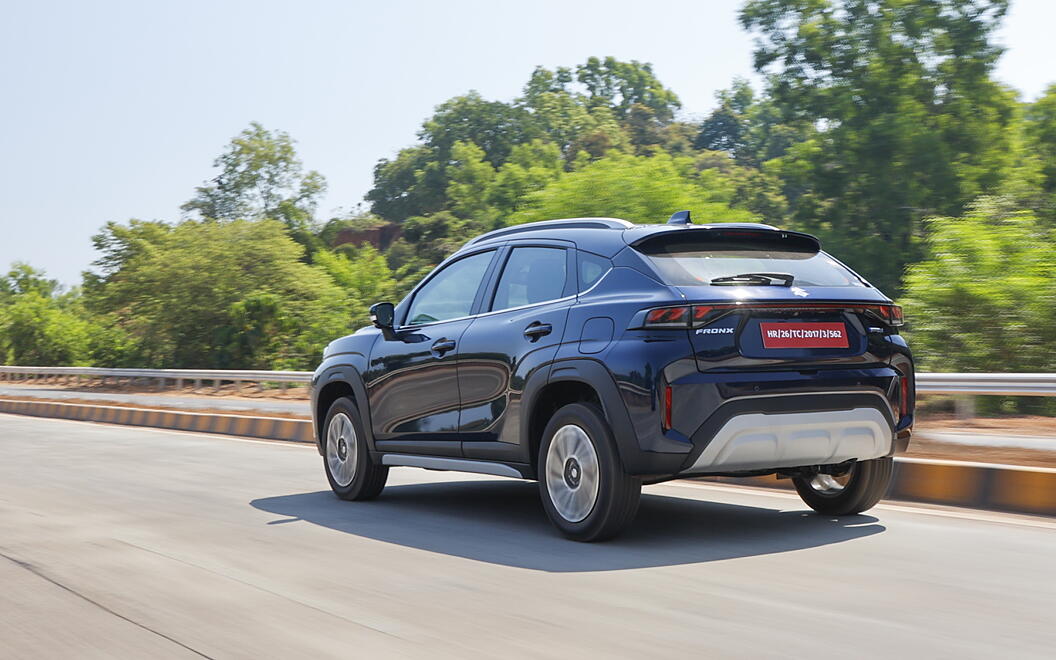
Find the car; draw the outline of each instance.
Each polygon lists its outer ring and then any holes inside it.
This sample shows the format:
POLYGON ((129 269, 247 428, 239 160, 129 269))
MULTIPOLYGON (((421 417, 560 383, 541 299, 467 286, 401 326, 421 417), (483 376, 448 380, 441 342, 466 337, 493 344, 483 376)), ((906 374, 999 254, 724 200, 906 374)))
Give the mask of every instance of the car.
POLYGON ((903 310, 843 263, 824 252, 815 236, 753 223, 694 224, 688 211, 679 211, 666 224, 638 225, 612 218, 578 218, 509 226, 475 237, 434 269, 398 304, 379 302, 370 307, 372 325, 330 343, 311 382, 311 401, 317 445, 332 492, 344 500, 368 500, 381 494, 391 467, 405 466, 538 480, 543 508, 560 533, 577 541, 600 541, 626 529, 636 515, 642 485, 689 477, 774 475, 790 479, 807 506, 827 516, 852 515, 873 507, 884 494, 892 477, 893 455, 906 450, 912 433, 915 398, 913 357, 900 331, 903 310))

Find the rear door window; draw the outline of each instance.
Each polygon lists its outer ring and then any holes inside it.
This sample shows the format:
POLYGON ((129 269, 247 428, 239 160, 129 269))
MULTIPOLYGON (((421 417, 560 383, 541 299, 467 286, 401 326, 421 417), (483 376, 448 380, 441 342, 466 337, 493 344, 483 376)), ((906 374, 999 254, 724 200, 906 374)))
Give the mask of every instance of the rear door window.
POLYGON ((546 247, 515 247, 511 252, 496 288, 491 310, 495 311, 545 302, 563 297, 567 280, 567 259, 565 249, 546 247))

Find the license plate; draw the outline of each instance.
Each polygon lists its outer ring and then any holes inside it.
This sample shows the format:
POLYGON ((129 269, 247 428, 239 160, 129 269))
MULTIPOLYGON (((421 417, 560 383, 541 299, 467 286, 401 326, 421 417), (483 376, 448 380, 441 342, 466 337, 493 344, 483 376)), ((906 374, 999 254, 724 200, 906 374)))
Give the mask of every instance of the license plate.
POLYGON ((845 323, 830 323, 806 322, 804 323, 760 323, 763 346, 768 349, 789 348, 849 348, 849 343, 845 323))

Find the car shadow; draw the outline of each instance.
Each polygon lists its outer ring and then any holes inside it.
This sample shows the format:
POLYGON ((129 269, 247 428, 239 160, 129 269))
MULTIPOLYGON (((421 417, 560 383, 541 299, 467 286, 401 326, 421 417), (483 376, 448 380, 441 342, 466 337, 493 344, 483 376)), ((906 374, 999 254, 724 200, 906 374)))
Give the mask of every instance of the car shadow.
POLYGON ((352 503, 339 500, 328 490, 253 499, 251 506, 287 518, 274 520, 267 524, 303 521, 354 535, 423 550, 514 567, 553 572, 605 571, 696 563, 777 553, 834 544, 876 534, 886 530, 874 516, 860 515, 836 519, 802 511, 788 511, 643 493, 639 512, 633 526, 613 541, 597 544, 574 543, 562 538, 545 517, 535 483, 515 481, 469 481, 389 486, 376 501, 352 503))

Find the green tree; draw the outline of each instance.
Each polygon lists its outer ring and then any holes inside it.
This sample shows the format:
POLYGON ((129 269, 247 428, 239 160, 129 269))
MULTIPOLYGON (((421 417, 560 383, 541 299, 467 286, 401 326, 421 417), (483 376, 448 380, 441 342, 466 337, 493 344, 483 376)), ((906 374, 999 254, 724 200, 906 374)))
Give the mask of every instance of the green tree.
POLYGON ((305 172, 289 135, 281 131, 270 131, 254 121, 248 128, 232 139, 225 151, 214 162, 214 167, 220 168, 220 174, 196 189, 196 195, 181 207, 185 212, 212 220, 257 219, 268 218, 282 221, 292 230, 304 230, 312 225, 316 204, 326 188, 326 180, 316 171, 305 172))
POLYGON ((0 303, 22 294, 35 293, 44 298, 50 298, 58 292, 59 286, 56 280, 48 279, 43 271, 36 269, 24 262, 14 262, 6 277, 0 278, 0 303))
POLYGON ((921 217, 931 214, 958 215, 970 200, 1001 185, 1010 163, 1009 126, 1016 108, 1011 94, 989 77, 1001 50, 991 42, 992 33, 1009 5, 1005 0, 749 0, 740 13, 741 24, 756 34, 755 67, 771 76, 768 92, 786 123, 808 122, 818 130, 808 141, 793 145, 770 171, 783 179, 797 225, 820 234, 830 247, 882 288, 897 291, 904 266, 920 256, 921 217))
POLYGON ((1050 371, 1056 368, 1056 282, 1051 275, 1056 269, 1056 232, 1029 212, 1013 209, 1004 198, 983 198, 971 206, 963 218, 943 217, 928 219, 927 257, 908 271, 903 302, 914 350, 923 369, 942 371, 1050 371))
POLYGON ((485 151, 472 142, 458 142, 452 147, 451 164, 448 169, 449 181, 447 195, 450 210, 459 217, 475 219, 485 223, 496 217, 496 212, 489 202, 489 191, 493 187, 496 175, 495 167, 487 161, 485 151))
POLYGON ((534 129, 530 124, 527 112, 519 106, 483 99, 476 91, 456 97, 438 106, 434 114, 424 122, 418 134, 420 144, 400 151, 394 160, 382 159, 374 168, 374 186, 366 195, 373 213, 387 220, 401 222, 410 217, 426 215, 447 208, 451 174, 448 170, 456 145, 475 144, 482 152, 482 158, 494 167, 505 163, 514 145, 530 140, 534 129))
POLYGON ((786 115, 770 96, 758 97, 746 79, 736 78, 729 89, 722 90, 716 94, 719 105, 701 124, 694 143, 697 149, 726 151, 740 164, 761 167, 768 161, 784 155, 791 146, 808 138, 812 132, 808 121, 802 118, 797 120, 786 115))
POLYGON ((1026 142, 1022 147, 1028 158, 1033 160, 1040 176, 1037 186, 1045 198, 1040 205, 1045 213, 1056 220, 1056 83, 1048 87, 1044 95, 1033 103, 1027 105, 1024 125, 1026 142))
POLYGON ((636 61, 624 62, 612 57, 601 58, 591 57, 585 63, 576 68, 576 80, 584 86, 591 107, 601 106, 611 108, 619 119, 625 119, 636 105, 644 108, 662 121, 670 121, 681 104, 676 94, 664 87, 654 74, 650 64, 636 61))
MULTIPOLYGON (((491 213, 496 201, 471 196, 492 188, 478 177, 490 175, 485 164, 498 173, 511 160, 518 146, 542 142, 555 144, 565 160, 564 165, 570 168, 584 153, 586 159, 599 159, 612 150, 649 152, 679 136, 667 130, 680 103, 676 95, 661 84, 648 64, 609 59, 592 58, 574 71, 565 67, 552 71, 537 67, 520 97, 511 103, 485 100, 476 92, 452 98, 439 106, 418 132, 419 144, 400 151, 394 158, 380 160, 374 170, 374 187, 366 194, 373 213, 393 223, 446 211, 465 217, 491 213), (471 144, 480 152, 469 153, 471 144)), ((508 196, 523 179, 529 187, 537 185, 537 178, 512 169, 504 178, 501 208, 513 208, 518 204, 508 196)))
POLYGON ((717 171, 698 172, 690 158, 677 159, 665 154, 648 157, 614 153, 609 156, 566 174, 543 189, 527 196, 524 209, 512 215, 512 222, 528 222, 557 218, 580 217, 616 217, 639 223, 663 223, 672 212, 682 209, 692 210, 697 222, 752 221, 756 218, 748 211, 730 208, 729 202, 733 192, 733 184, 717 171))
POLYGON ((541 189, 564 174, 564 163, 560 150, 556 144, 537 139, 529 143, 514 146, 509 159, 498 171, 487 191, 488 200, 504 217, 519 208, 528 194, 541 189))
POLYGON ((397 290, 397 283, 382 254, 369 243, 357 248, 350 248, 343 253, 320 252, 317 258, 316 265, 327 273, 343 292, 347 300, 352 327, 369 324, 369 306, 376 302, 393 300, 397 290))
POLYGON ((474 142, 483 152, 484 158, 494 166, 501 165, 508 157, 513 146, 531 139, 531 127, 524 109, 518 106, 497 101, 486 101, 474 90, 465 95, 455 97, 438 106, 432 117, 425 121, 417 136, 428 149, 436 160, 445 161, 451 154, 457 143, 474 142))
POLYGON ((92 329, 89 322, 64 306, 55 299, 44 295, 38 290, 32 289, 15 295, 0 313, 0 353, 6 364, 34 366, 61 366, 66 365, 83 366, 89 363, 89 339, 92 329))
POLYGON ((222 368, 248 367, 307 368, 317 360, 323 345, 350 328, 344 295, 325 272, 301 262, 303 248, 288 237, 282 224, 274 221, 232 220, 224 223, 188 221, 173 226, 139 222, 127 227, 110 224, 93 240, 100 251, 99 272, 88 275, 85 288, 86 302, 93 313, 112 315, 117 325, 136 342, 144 366, 222 368))

